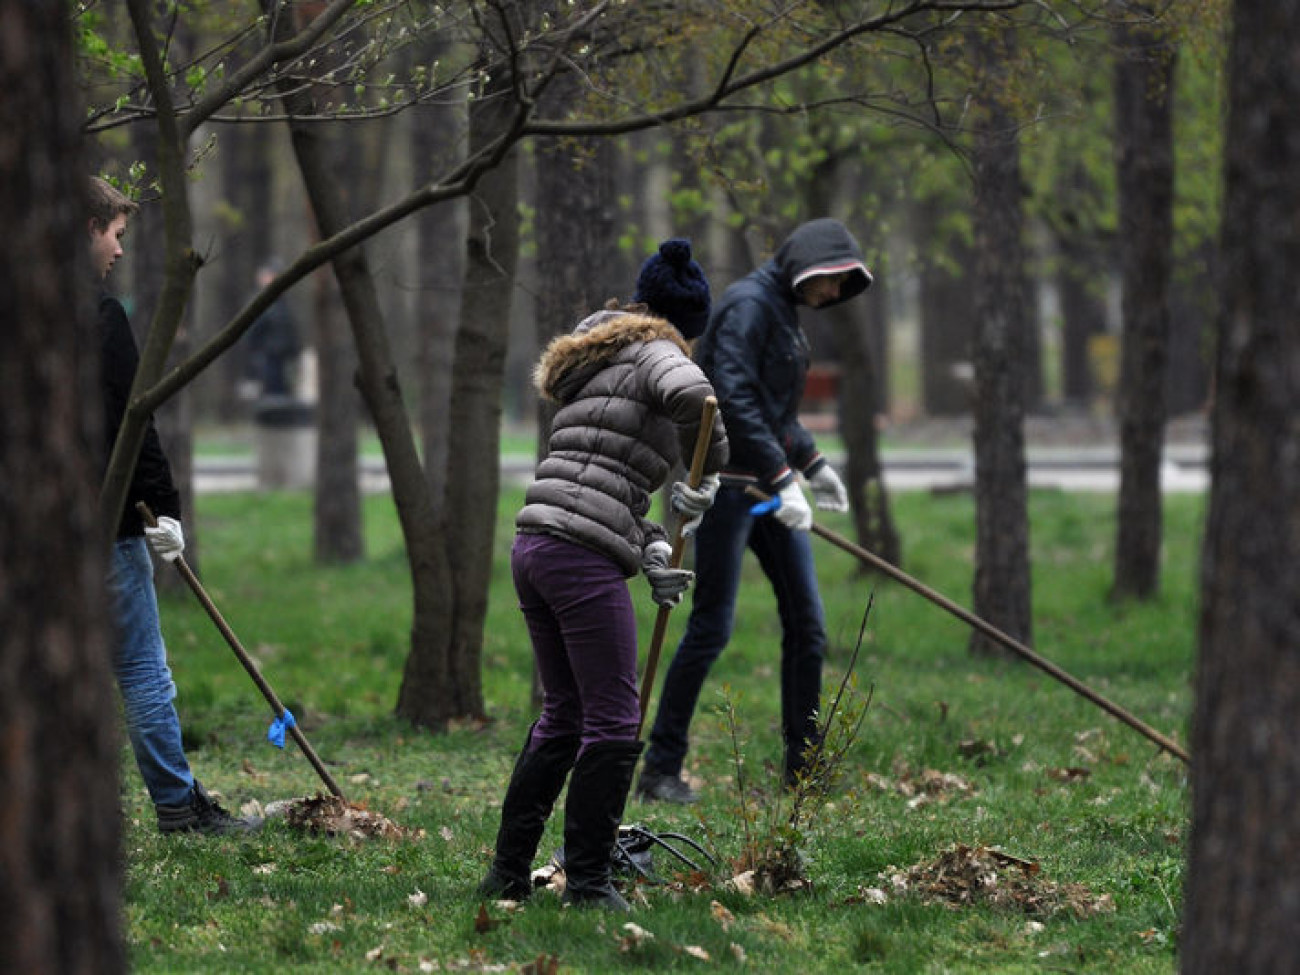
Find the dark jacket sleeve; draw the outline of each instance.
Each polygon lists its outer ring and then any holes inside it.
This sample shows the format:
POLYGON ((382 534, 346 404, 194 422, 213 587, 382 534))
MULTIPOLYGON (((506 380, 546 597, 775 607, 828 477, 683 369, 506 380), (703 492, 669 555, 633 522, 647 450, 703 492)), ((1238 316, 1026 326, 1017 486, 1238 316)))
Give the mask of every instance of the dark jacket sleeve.
POLYGON ((774 326, 763 303, 753 298, 733 302, 713 325, 714 334, 707 372, 717 394, 731 445, 732 459, 755 474, 774 490, 784 487, 794 476, 787 458, 787 448, 801 446, 787 441, 792 431, 773 426, 781 420, 772 416, 772 391, 765 388, 771 377, 763 377, 761 366, 774 326))
MULTIPOLYGON (((139 363, 139 355, 125 310, 116 299, 106 296, 101 299, 99 311, 102 345, 102 361, 107 452, 104 459, 110 456, 129 401, 131 387, 139 363)), ((143 535, 143 525, 135 507, 136 502, 144 501, 157 517, 168 516, 179 519, 181 515, 180 496, 175 486, 170 468, 151 416, 139 456, 132 476, 126 504, 118 529, 118 537, 143 535)))

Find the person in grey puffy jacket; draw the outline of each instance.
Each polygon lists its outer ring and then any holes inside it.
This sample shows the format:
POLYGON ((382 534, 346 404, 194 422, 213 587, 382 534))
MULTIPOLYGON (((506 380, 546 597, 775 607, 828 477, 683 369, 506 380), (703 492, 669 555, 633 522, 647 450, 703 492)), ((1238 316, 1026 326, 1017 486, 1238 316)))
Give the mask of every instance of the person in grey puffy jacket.
MULTIPOLYGON (((653 496, 680 459, 692 456, 705 400, 714 390, 688 354, 685 340, 669 322, 632 308, 599 311, 547 345, 535 369, 535 384, 543 396, 557 404, 547 450, 516 519, 517 533, 511 556, 513 579, 530 636, 543 691, 541 715, 530 729, 506 790, 492 866, 479 887, 479 895, 523 900, 531 893, 530 866, 556 798, 569 777, 564 830, 565 902, 625 910, 629 907, 610 882, 611 853, 640 750, 636 623, 627 579, 644 571, 658 605, 674 605, 690 585, 692 572, 670 567, 671 546, 663 527, 647 519, 653 496)), ((729 457, 725 429, 720 418, 714 420, 705 471, 719 471, 729 457)), ((713 499, 696 492, 689 496, 705 507, 713 499)), ((699 505, 680 509, 688 517, 700 514, 699 505)))
POLYGON ((681 774, 688 747, 688 730, 705 678, 730 639, 745 549, 752 549, 772 586, 782 626, 780 679, 785 782, 793 786, 806 768, 810 745, 815 742, 826 635, 810 540, 812 513, 797 479, 802 474, 819 509, 848 510, 847 490, 797 417, 811 353, 798 319, 800 305, 820 310, 861 294, 872 281, 857 242, 841 222, 824 217, 797 226, 767 262, 728 288, 713 308, 708 327, 696 345, 695 358, 714 387, 728 431, 731 454, 714 501, 694 534, 696 583, 687 628, 666 673, 637 791, 643 799, 686 803, 698 798, 681 774), (780 498, 780 505, 770 517, 753 517, 750 486, 780 498))

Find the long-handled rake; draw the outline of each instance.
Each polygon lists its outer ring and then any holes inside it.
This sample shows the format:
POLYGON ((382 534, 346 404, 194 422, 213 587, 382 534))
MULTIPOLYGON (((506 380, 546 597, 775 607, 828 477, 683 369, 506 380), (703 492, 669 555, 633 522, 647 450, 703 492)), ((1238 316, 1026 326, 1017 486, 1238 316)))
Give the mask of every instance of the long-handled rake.
MULTIPOLYGON (((1132 728, 1163 749, 1186 763, 1190 761, 1188 753, 1176 743, 1017 640, 871 552, 819 524, 813 523, 811 532, 854 556, 869 566, 892 578, 1018 655, 1132 728)), ((775 500, 755 488, 748 488, 748 493, 765 504, 775 500)))
MULTIPOLYGON (((292 737, 326 786, 333 795, 347 803, 345 796, 304 735, 291 714, 285 707, 265 679, 182 556, 171 561, 181 576, 194 593, 270 706, 275 717, 275 728, 282 729, 292 737)), ((151 527, 157 524, 154 514, 144 502, 138 502, 136 507, 145 523, 151 527)))

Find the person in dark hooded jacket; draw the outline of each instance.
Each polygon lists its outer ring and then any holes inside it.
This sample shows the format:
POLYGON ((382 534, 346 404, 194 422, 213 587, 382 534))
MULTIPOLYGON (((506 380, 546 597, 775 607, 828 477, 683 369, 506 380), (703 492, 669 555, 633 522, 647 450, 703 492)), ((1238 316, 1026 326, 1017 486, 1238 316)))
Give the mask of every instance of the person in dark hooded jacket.
MULTIPOLYGON (((675 605, 691 582, 692 572, 671 567, 671 546, 662 527, 647 519, 652 497, 681 456, 692 456, 705 401, 714 391, 689 356, 685 341, 667 320, 636 311, 610 308, 587 317, 573 332, 554 339, 542 354, 533 376, 540 393, 557 404, 545 458, 539 464, 517 519, 511 559, 513 579, 530 636, 543 691, 541 715, 530 729, 506 790, 491 868, 479 887, 480 896, 522 900, 531 894, 531 864, 553 806, 568 777, 569 787, 564 817, 565 902, 623 910, 629 907, 611 883, 611 854, 640 751, 636 623, 626 579, 644 571, 658 605, 675 605)), ((705 469, 715 473, 726 461, 728 447, 721 418, 715 419, 705 469)))
POLYGON ((730 457, 714 501, 694 534, 696 584, 688 626, 667 671, 636 792, 643 799, 686 803, 699 798, 681 774, 688 747, 688 730, 705 678, 730 639, 745 547, 752 548, 775 593, 782 628, 781 691, 785 783, 792 786, 806 767, 809 747, 815 742, 826 634, 809 536, 813 515, 797 479, 802 474, 822 510, 848 510, 846 487, 797 418, 811 352, 798 321, 799 305, 823 309, 863 293, 873 280, 857 243, 842 222, 817 218, 795 228, 769 261, 726 289, 696 347, 695 358, 714 387, 728 430, 730 457), (745 491, 752 486, 781 500, 772 516, 757 518, 750 513, 755 501, 745 491))

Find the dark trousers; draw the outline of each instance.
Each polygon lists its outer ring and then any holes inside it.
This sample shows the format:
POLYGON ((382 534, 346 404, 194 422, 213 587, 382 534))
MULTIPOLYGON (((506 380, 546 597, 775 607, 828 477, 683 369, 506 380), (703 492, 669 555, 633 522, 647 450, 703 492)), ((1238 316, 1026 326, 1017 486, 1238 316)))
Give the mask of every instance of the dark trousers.
POLYGON ((776 597, 782 629, 781 660, 781 704, 786 768, 798 767, 804 746, 815 739, 826 638, 824 619, 808 532, 790 531, 770 515, 755 517, 748 512, 755 502, 740 488, 725 486, 719 490, 713 507, 706 513, 695 536, 695 584, 688 626, 666 673, 644 763, 655 772, 679 774, 688 749, 688 731, 705 678, 730 639, 745 548, 754 551, 776 597))
POLYGON ((529 631, 543 691, 542 713, 533 731, 533 740, 580 736, 582 749, 600 742, 635 741, 639 722, 636 621, 626 579, 615 562, 589 549, 547 534, 518 534, 512 550, 512 571, 521 609, 529 631))

